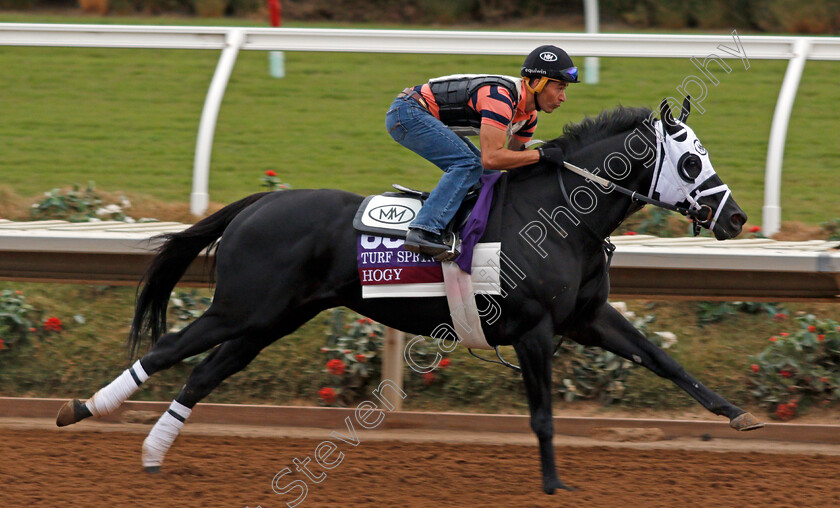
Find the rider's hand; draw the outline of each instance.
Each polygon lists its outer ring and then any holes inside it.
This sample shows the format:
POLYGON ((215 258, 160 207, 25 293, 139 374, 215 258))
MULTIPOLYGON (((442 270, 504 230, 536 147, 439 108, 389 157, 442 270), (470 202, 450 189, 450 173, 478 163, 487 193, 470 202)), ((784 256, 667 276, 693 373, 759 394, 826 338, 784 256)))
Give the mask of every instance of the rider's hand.
POLYGON ((560 166, 562 165, 565 159, 565 154, 562 148, 558 147, 541 148, 542 147, 538 149, 540 156, 540 162, 548 162, 560 166))

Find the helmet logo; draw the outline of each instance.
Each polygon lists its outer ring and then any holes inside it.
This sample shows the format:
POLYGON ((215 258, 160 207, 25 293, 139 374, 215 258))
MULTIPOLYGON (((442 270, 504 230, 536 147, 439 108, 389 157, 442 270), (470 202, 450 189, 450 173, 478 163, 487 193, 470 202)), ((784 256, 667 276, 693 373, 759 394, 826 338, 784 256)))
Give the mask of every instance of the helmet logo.
POLYGON ((552 62, 557 60, 557 55, 551 52, 543 52, 538 56, 544 61, 548 62, 552 62))

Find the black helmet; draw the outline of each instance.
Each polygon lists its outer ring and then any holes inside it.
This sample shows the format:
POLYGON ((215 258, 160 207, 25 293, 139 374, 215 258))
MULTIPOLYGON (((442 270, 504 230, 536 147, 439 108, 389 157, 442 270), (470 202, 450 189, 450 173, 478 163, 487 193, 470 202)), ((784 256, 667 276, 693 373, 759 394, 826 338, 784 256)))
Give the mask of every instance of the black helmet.
POLYGON ((543 45, 533 50, 526 58, 521 69, 521 76, 526 77, 541 77, 573 83, 578 83, 578 71, 569 55, 562 49, 552 45, 543 45))

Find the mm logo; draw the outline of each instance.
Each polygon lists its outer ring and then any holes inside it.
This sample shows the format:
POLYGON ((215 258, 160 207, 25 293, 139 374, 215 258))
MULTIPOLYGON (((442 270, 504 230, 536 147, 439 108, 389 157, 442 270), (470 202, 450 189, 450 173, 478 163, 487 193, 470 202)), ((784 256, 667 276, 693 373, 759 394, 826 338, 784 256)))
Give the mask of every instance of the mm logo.
POLYGON ((375 221, 381 223, 395 225, 409 223, 414 219, 415 213, 411 208, 403 205, 393 204, 391 205, 384 205, 373 208, 368 211, 368 216, 375 221))
POLYGON ((541 59, 548 62, 552 62, 557 60, 557 55, 551 52, 543 52, 539 55, 541 59))

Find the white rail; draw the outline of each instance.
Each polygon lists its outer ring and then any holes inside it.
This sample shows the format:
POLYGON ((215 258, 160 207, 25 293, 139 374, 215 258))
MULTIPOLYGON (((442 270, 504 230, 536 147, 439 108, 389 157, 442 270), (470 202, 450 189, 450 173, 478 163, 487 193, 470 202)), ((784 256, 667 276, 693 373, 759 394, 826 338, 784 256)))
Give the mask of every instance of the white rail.
POLYGON ((738 36, 739 50, 729 35, 602 34, 436 31, 213 27, 36 24, 0 23, 0 45, 125 48, 206 49, 223 50, 207 96, 201 120, 196 148, 191 209, 198 216, 206 211, 209 167, 214 128, 222 96, 239 50, 462 54, 525 55, 537 45, 554 41, 574 56, 683 58, 707 56, 713 47, 721 50, 717 55, 723 58, 738 58, 741 51, 750 59, 777 59, 790 61, 779 96, 771 129, 766 167, 763 230, 769 236, 778 231, 781 218, 780 195, 784 141, 792 108, 805 60, 840 60, 840 37, 738 36))

